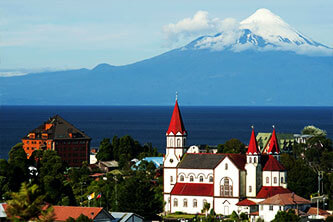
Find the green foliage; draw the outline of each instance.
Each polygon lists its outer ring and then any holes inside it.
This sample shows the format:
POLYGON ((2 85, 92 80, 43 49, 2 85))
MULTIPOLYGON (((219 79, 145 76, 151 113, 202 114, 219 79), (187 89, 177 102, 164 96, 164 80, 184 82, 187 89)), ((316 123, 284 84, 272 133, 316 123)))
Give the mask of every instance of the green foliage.
POLYGON ((203 209, 201 211, 203 214, 204 212, 207 218, 207 216, 208 212, 210 208, 210 203, 206 202, 205 202, 203 206, 203 209))
POLYGON ((234 210, 230 216, 230 220, 231 219, 235 221, 238 221, 239 220, 239 216, 238 215, 234 210))
POLYGON ((55 204, 63 204, 76 205, 75 197, 74 197, 72 189, 69 184, 64 183, 65 180, 64 173, 66 169, 64 163, 55 151, 47 150, 42 152, 42 156, 39 162, 39 179, 42 189, 46 195, 45 200, 50 203, 55 204))
POLYGON ((248 220, 248 215, 243 212, 239 215, 239 216, 242 221, 244 220, 248 220))
POLYGON ((151 143, 148 143, 143 146, 141 146, 139 142, 127 135, 120 138, 114 136, 111 143, 110 139, 105 138, 101 141, 99 151, 96 156, 97 160, 114 160, 119 161, 119 167, 122 169, 130 169, 129 161, 134 158, 141 159, 148 156, 162 156, 162 154, 158 153, 156 148, 153 148, 151 143))
POLYGON ((11 193, 12 199, 7 202, 7 207, 6 212, 9 216, 11 220, 16 221, 28 221, 37 219, 43 214, 42 218, 47 218, 49 219, 53 217, 53 212, 51 208, 51 210, 47 209, 41 210, 44 205, 44 201, 43 203, 44 196, 39 194, 40 192, 37 185, 28 186, 26 183, 22 183, 21 187, 19 192, 15 192, 11 193))
POLYGON ((93 220, 86 216, 82 214, 76 219, 75 219, 71 217, 70 217, 65 221, 68 222, 92 222, 93 220))
POLYGON ((274 220, 273 218, 272 222, 286 222, 284 221, 292 222, 296 222, 300 221, 300 217, 294 214, 296 213, 292 210, 287 210, 289 211, 280 211, 276 214, 274 220))
POLYGON ((305 134, 316 136, 322 136, 326 137, 327 134, 325 130, 320 129, 312 125, 308 125, 310 126, 305 126, 302 131, 302 132, 300 133, 305 134))
POLYGON ((113 160, 114 156, 113 155, 113 147, 111 143, 109 138, 105 138, 100 142, 99 151, 96 156, 96 157, 98 161, 106 161, 113 160))
POLYGON ((298 195, 307 198, 309 198, 312 193, 317 191, 317 177, 316 172, 314 172, 312 168, 308 166, 308 164, 302 159, 296 159, 292 156, 288 154, 282 154, 281 157, 281 162, 288 172, 287 180, 288 188, 294 192, 298 195))
POLYGON ((333 215, 331 215, 326 218, 326 222, 333 222, 333 215))
POLYGON ((218 147, 218 153, 240 153, 244 154, 246 151, 245 144, 244 144, 239 140, 234 138, 229 140, 224 144, 219 144, 218 147))

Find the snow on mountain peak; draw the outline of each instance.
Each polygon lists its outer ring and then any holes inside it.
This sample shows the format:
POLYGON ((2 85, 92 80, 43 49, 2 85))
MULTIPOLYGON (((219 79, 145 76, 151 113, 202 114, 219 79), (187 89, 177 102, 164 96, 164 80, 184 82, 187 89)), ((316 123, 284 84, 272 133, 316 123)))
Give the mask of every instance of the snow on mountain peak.
POLYGON ((213 36, 203 36, 186 46, 186 48, 221 50, 228 49, 235 51, 241 51, 249 49, 264 50, 278 50, 293 51, 300 54, 319 55, 333 55, 333 49, 314 41, 308 37, 299 32, 288 24, 280 17, 276 15, 269 10, 264 8, 259 9, 253 14, 239 23, 238 29, 229 30, 225 30, 213 36))

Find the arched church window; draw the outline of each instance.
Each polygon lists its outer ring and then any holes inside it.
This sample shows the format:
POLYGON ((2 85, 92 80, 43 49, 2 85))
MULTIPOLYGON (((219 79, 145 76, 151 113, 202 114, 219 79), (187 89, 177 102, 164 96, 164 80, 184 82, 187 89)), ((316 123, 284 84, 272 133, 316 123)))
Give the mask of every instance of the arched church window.
POLYGON ((277 177, 274 177, 274 184, 278 183, 277 182, 277 177))
POLYGON ((193 201, 193 208, 196 208, 197 206, 197 200, 195 198, 193 201))
POLYGON ((185 200, 184 198, 183 203, 183 207, 187 207, 187 203, 188 203, 186 198, 185 200))
POLYGON ((225 177, 224 179, 223 177, 220 183, 220 192, 221 196, 232 196, 233 194, 233 189, 232 180, 229 178, 225 177))
POLYGON ((178 202, 177 198, 174 198, 174 207, 178 207, 178 202))
POLYGON ((269 181, 269 177, 266 177, 266 182, 268 185, 269 181))
POLYGON ((249 157, 249 163, 252 163, 252 159, 253 158, 249 157))
POLYGON ((169 146, 172 147, 173 145, 173 139, 171 137, 169 141, 169 146))
POLYGON ((229 164, 225 163, 225 170, 228 170, 228 165, 229 164))
POLYGON ((258 162, 257 161, 256 157, 254 157, 254 163, 258 162))
POLYGON ((177 147, 181 147, 181 139, 178 138, 177 141, 177 147))
POLYGON ((210 176, 209 178, 209 182, 213 182, 213 176, 210 176))
POLYGON ((173 180, 173 176, 170 176, 170 181, 172 184, 173 180))
POLYGON ((249 192, 252 192, 252 186, 249 186, 249 192))
POLYGON ((193 182, 194 181, 194 177, 192 176, 190 176, 190 182, 193 182))
POLYGON ((180 177, 180 181, 184 181, 184 176, 182 174, 180 177))
POLYGON ((283 177, 281 177, 281 183, 283 183, 283 177))
POLYGON ((203 176, 200 176, 199 181, 202 182, 203 182, 203 176))

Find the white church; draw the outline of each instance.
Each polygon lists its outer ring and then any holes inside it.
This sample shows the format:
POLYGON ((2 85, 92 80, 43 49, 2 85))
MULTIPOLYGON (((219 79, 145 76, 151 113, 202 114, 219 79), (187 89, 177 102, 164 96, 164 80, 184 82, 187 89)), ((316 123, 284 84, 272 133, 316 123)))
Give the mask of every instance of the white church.
POLYGON ((274 128, 267 153, 260 153, 257 143, 254 130, 252 128, 252 133, 246 154, 225 154, 203 153, 193 153, 193 149, 187 150, 186 142, 187 134, 182 119, 177 100, 176 101, 169 127, 166 133, 166 153, 164 159, 164 189, 165 213, 173 213, 179 211, 186 213, 193 214, 202 213, 201 211, 205 203, 210 203, 210 210, 213 209, 218 214, 229 215, 234 211, 238 213, 244 212, 255 217, 261 217, 266 220, 270 221, 278 210, 287 209, 280 205, 274 208, 275 205, 270 203, 270 198, 287 198, 292 199, 295 203, 296 199, 300 201, 297 206, 308 207, 310 201, 293 194, 287 187, 286 179, 287 174, 285 169, 280 162, 280 151, 274 128), (275 212, 269 216, 265 216, 260 214, 268 214, 275 212))

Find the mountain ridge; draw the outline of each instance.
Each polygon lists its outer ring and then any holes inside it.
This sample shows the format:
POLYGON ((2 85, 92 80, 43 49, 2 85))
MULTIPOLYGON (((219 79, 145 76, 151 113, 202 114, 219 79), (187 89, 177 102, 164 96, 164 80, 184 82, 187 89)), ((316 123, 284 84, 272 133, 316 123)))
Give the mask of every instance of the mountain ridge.
MULTIPOLYGON (((239 36, 231 42, 223 42, 225 36, 228 31, 216 34, 211 38, 220 38, 221 42, 216 42, 223 47, 219 50, 213 47, 195 47, 208 36, 201 36, 183 47, 174 49, 157 56, 130 64, 121 66, 115 66, 103 63, 96 66, 92 69, 82 69, 42 73, 13 77, 0 77, 0 104, 13 105, 17 104, 26 105, 150 105, 167 105, 173 103, 175 92, 178 91, 183 105, 278 106, 332 106, 333 102, 330 95, 333 95, 333 56, 322 56, 303 54, 290 48, 290 50, 281 49, 273 42, 268 41, 267 37, 258 35, 249 29, 242 29, 242 32, 236 32, 239 36), (235 46, 242 46, 241 50, 235 50, 235 46)), ((296 48, 309 43, 298 44, 294 43, 296 48)), ((290 43, 280 39, 281 45, 290 43)), ((263 13, 272 13, 267 11, 263 13)))

